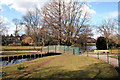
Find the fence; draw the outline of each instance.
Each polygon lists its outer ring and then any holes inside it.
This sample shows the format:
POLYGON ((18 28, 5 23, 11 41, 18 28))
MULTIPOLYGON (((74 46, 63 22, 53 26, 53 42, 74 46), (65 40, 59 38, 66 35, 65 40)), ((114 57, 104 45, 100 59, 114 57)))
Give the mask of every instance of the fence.
POLYGON ((68 46, 62 45, 51 45, 53 46, 48 46, 42 47, 42 50, 40 51, 47 53, 51 52, 56 53, 71 54, 69 53, 74 54, 79 54, 79 48, 77 47, 68 46))
POLYGON ((107 62, 107 63, 119 68, 120 71, 120 46, 119 48, 115 48, 109 49, 109 53, 107 52, 108 53, 102 52, 104 53, 100 52, 94 53, 94 51, 88 51, 90 52, 87 51, 83 53, 83 55, 95 57, 95 58, 100 59, 107 62))

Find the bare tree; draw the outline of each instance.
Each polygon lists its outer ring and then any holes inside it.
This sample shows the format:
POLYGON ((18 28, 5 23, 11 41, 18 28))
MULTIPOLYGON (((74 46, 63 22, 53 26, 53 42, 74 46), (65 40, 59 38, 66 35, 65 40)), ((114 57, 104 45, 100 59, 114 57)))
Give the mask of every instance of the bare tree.
POLYGON ((15 25, 15 32, 14 30, 15 37, 19 35, 19 33, 22 28, 20 24, 22 22, 18 19, 16 18, 14 19, 13 20, 13 21, 15 25))
POLYGON ((4 31, 6 31, 6 27, 4 25, 4 19, 3 21, 0 17, 0 34, 4 34, 4 31))
POLYGON ((115 34, 116 24, 115 20, 113 19, 106 19, 108 20, 104 20, 102 24, 98 27, 98 31, 106 38, 106 41, 107 49, 109 49, 109 40, 112 39, 113 35, 115 34))
MULTIPOLYGON (((1 15, 0 18, 0 33, 1 35, 5 35, 5 34, 8 30, 6 26, 7 25, 9 24, 7 23, 6 23, 3 17, 1 15)), ((0 11, 1 13, 1 9, 0 11)))
POLYGON ((93 35, 92 31, 90 27, 92 26, 90 25, 85 25, 87 26, 83 26, 85 27, 81 29, 81 33, 79 37, 80 41, 80 43, 82 43, 84 47, 85 50, 87 50, 87 43, 88 37, 89 39, 92 35, 93 37, 93 35))
POLYGON ((44 21, 46 26, 48 27, 47 29, 51 36, 52 34, 53 36, 58 38, 58 45, 60 45, 62 39, 65 35, 67 41, 69 42, 73 42, 71 41, 73 37, 74 38, 75 38, 79 36, 81 28, 85 27, 82 25, 85 25, 88 20, 87 15, 88 17, 88 12, 85 12, 83 15, 83 11, 82 9, 83 5, 85 5, 84 3, 78 4, 75 2, 70 1, 69 3, 65 3, 64 0, 63 1, 59 0, 60 1, 54 1, 54 0, 50 2, 42 9, 44 15, 41 16, 44 17, 44 21))
POLYGON ((34 9, 35 10, 31 10, 27 11, 27 14, 23 16, 23 22, 26 27, 27 31, 26 29, 28 35, 32 38, 35 43, 34 46, 35 49, 35 44, 36 46, 40 37, 39 36, 39 32, 40 30, 39 29, 41 28, 40 24, 41 26, 40 22, 41 18, 40 20, 41 16, 40 11, 36 6, 34 9))
POLYGON ((48 27, 47 28, 47 30, 51 36, 58 37, 58 42, 59 46, 61 43, 61 0, 58 1, 51 1, 51 2, 46 5, 48 6, 45 6, 42 10, 42 15, 43 19, 42 17, 44 23, 46 24, 44 26, 48 27))

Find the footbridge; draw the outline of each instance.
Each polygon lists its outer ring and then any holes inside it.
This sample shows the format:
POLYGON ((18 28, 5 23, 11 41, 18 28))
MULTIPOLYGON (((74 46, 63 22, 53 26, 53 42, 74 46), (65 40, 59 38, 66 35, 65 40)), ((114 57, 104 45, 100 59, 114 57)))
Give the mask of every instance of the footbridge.
POLYGON ((62 45, 48 45, 50 46, 45 46, 41 48, 38 52, 39 53, 56 53, 69 54, 79 54, 79 48, 77 47, 68 46, 62 45))

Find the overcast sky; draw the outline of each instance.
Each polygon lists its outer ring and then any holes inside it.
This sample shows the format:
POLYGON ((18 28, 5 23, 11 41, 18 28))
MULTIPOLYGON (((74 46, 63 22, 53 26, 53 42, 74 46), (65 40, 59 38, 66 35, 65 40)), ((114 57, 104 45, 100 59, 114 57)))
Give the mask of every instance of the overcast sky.
MULTIPOLYGON (((8 23, 10 24, 8 25, 7 25, 9 32, 8 30, 8 34, 13 34, 13 33, 15 29, 15 27, 12 21, 15 18, 21 19, 22 18, 22 14, 23 16, 26 12, 26 10, 33 8, 33 6, 37 5, 37 6, 41 8, 44 4, 45 3, 49 1, 47 0, 0 0, 0 8, 2 9, 1 14, 2 18, 4 18, 4 20, 8 23)), ((90 12, 92 16, 92 18, 89 23, 93 25, 97 25, 101 24, 103 19, 106 19, 110 17, 111 18, 117 18, 118 16, 118 1, 120 0, 88 0, 91 2, 88 2, 88 4, 84 6, 84 10, 86 10, 90 12)), ((96 28, 94 26, 93 30, 94 36, 92 37, 96 38, 101 35, 96 32, 96 28)), ((67 3, 70 0, 66 0, 67 3)))

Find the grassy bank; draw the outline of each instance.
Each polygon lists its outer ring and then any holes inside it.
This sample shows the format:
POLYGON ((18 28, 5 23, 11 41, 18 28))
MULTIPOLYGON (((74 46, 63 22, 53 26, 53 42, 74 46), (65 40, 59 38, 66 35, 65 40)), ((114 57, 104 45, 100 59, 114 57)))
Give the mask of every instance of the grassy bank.
POLYGON ((90 57, 83 56, 79 55, 58 55, 56 56, 52 56, 40 58, 30 61, 28 61, 16 64, 4 66, 2 67, 3 75, 3 79, 8 78, 39 78, 114 78, 118 77, 118 73, 117 72, 111 65, 107 64, 106 63, 94 58, 90 57), (20 71, 17 67, 21 65, 25 67, 25 68, 21 70, 20 71))
MULTIPOLYGON (((114 48, 116 49, 109 49, 109 51, 110 53, 108 54, 120 54, 120 49, 114 48)), ((86 52, 88 51, 82 52, 82 54, 88 54, 86 53, 91 54, 95 54, 94 51, 94 50, 90 51, 86 52)), ((105 53, 100 53, 103 54, 107 54, 105 53)))
POLYGON ((36 54, 37 53, 29 52, 4 52, 6 53, 2 53, 1 52, 0 57, 6 57, 13 56, 26 55, 36 54))
POLYGON ((118 56, 109 56, 112 58, 118 59, 118 56))
POLYGON ((35 49, 34 48, 34 46, 2 46, 2 51, 19 51, 30 50, 39 50, 43 47, 41 46, 36 46, 35 49))

